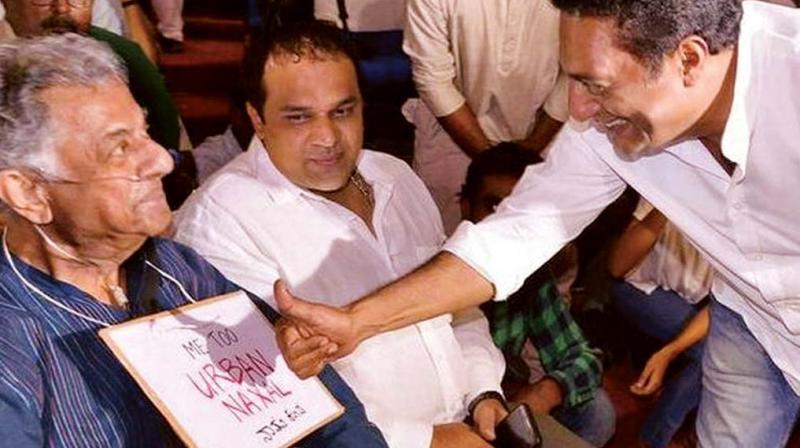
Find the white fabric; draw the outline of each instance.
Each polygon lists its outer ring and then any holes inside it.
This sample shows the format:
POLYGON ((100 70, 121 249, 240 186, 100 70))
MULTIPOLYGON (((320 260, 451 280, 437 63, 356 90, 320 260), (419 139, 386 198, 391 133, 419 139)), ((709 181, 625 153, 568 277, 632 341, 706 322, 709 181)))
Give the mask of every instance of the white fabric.
POLYGON ((192 151, 196 166, 198 183, 203 184, 209 177, 226 164, 242 153, 242 149, 235 137, 230 125, 223 134, 208 137, 192 151))
POLYGON ((470 160, 442 128, 435 118, 451 114, 466 102, 475 115, 484 134, 493 143, 520 140, 528 136, 534 125, 537 111, 543 107, 550 116, 561 121, 568 119, 566 78, 559 75, 559 12, 546 0, 408 0, 404 49, 411 59, 414 80, 422 102, 415 100, 406 107, 406 117, 416 126, 414 160, 414 168, 429 188, 442 214, 446 233, 451 234, 460 220, 459 194, 470 160))
POLYGON ((129 35, 127 24, 121 4, 120 0, 94 0, 92 12, 92 25, 96 26, 115 33, 122 36, 128 37, 129 35))
POLYGON ((8 23, 5 19, 5 10, 4 6, 0 1, 0 42, 13 39, 15 36, 13 31, 8 23))
POLYGON ((560 89, 555 89, 559 75, 559 12, 546 0, 408 0, 404 49, 411 59, 414 79, 420 96, 436 116, 448 116, 466 102, 477 117, 483 131, 491 141, 497 142, 522 139, 528 135, 534 124, 536 112, 542 105, 551 117, 563 121, 568 117, 566 79, 562 76, 560 89))
POLYGON ((424 182, 431 194, 441 214, 445 233, 450 236, 461 220, 460 198, 459 194, 465 179, 467 169, 470 163, 470 159, 449 136, 423 102, 417 99, 410 99, 403 106, 402 111, 407 120, 415 125, 415 145, 413 165, 414 170, 424 182))
POLYGON ((157 19, 157 29, 162 36, 179 41, 184 41, 183 30, 184 23, 182 15, 183 5, 183 0, 151 0, 151 4, 156 15, 157 19))
MULTIPOLYGON (((400 30, 404 27, 406 0, 346 0, 345 5, 348 15, 347 22, 349 31, 377 31, 400 30)), ((314 0, 314 12, 315 18, 336 23, 342 29, 342 25, 336 0, 314 0)))
MULTIPOLYGON (((647 294, 651 293, 658 287, 675 292, 688 302, 694 304, 699 302, 709 294, 713 278, 713 270, 703 257, 683 236, 677 228, 668 221, 654 246, 648 254, 631 272, 626 275, 626 281, 647 294)), ((637 220, 642 221, 654 208, 642 197, 633 215, 637 220)))
POLYGON ((745 1, 741 29, 733 103, 721 144, 725 157, 738 164, 732 176, 728 176, 698 140, 682 142, 654 155, 629 162, 618 157, 606 137, 593 129, 580 133, 570 127, 560 134, 546 163, 530 167, 511 196, 499 205, 498 212, 476 225, 463 222, 445 248, 470 264, 494 284, 498 301, 503 299, 520 286, 528 274, 544 263, 559 247, 576 236, 608 204, 622 193, 627 181, 670 220, 700 250, 716 271, 712 290, 718 300, 739 314, 796 391, 800 393, 800 280, 800 158, 798 147, 800 135, 800 11, 760 2, 745 1))
MULTIPOLYGON (((434 254, 444 239, 438 214, 422 183, 404 162, 385 154, 363 151, 358 169, 374 190, 376 204, 373 221, 377 236, 353 213, 339 205, 297 187, 277 171, 260 142, 255 138, 248 151, 230 162, 188 199, 176 218, 176 239, 193 247, 232 280, 275 306, 271 287, 278 278, 284 279, 293 293, 305 298, 322 300, 339 307, 411 271, 434 254)), ((458 317, 459 324, 451 326, 450 314, 371 338, 363 343, 353 354, 333 364, 364 404, 370 419, 378 425, 392 447, 430 447, 433 424, 460 421, 466 414, 466 406, 480 391, 499 390, 504 367, 503 357, 493 344, 486 319, 476 309, 458 317)))

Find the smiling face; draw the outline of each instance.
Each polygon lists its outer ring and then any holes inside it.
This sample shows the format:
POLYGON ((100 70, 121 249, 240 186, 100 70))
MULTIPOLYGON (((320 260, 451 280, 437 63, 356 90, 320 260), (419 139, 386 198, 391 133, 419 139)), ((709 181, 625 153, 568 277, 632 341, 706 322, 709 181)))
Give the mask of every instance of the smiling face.
POLYGON ((53 217, 52 222, 59 230, 59 234, 74 241, 129 238, 140 239, 159 234, 167 228, 171 218, 160 179, 172 170, 173 162, 168 153, 148 136, 143 112, 131 95, 126 85, 118 81, 110 81, 94 87, 75 86, 50 88, 40 93, 40 98, 48 106, 51 136, 59 168, 54 179, 44 181, 53 217))
POLYGON ((580 17, 564 13, 561 17, 561 55, 562 67, 570 77, 569 106, 572 117, 580 121, 591 121, 594 127, 606 134, 618 153, 628 157, 635 157, 655 151, 680 138, 702 114, 687 84, 683 62, 678 54, 665 56, 661 69, 656 73, 628 52, 621 49, 615 44, 616 29, 613 18, 580 17))
POLYGON ((336 191, 346 186, 357 162, 363 139, 362 103, 358 86, 355 68, 351 60, 342 55, 323 54, 296 58, 288 56, 272 56, 268 59, 263 80, 267 97, 262 112, 263 122, 252 107, 248 108, 255 129, 267 148, 270 158, 280 172, 296 185, 306 189, 322 192, 336 191))

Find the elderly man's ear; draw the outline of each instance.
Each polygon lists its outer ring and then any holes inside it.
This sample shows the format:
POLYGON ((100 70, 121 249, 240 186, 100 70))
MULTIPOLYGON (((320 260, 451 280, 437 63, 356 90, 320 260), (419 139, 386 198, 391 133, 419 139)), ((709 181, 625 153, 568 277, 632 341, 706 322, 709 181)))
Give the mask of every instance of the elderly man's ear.
POLYGON ((53 217, 48 194, 43 185, 19 170, 11 169, 0 171, 0 199, 17 214, 32 223, 42 225, 50 223, 53 217))

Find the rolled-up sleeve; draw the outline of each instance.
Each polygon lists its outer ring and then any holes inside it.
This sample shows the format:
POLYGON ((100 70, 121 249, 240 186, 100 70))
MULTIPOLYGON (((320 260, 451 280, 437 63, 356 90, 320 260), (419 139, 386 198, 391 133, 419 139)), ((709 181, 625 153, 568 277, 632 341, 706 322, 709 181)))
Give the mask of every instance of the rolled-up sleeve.
POLYGON ((413 77, 419 95, 436 117, 440 117, 448 115, 454 112, 466 102, 465 98, 455 85, 454 81, 456 76, 455 59, 450 49, 447 18, 441 2, 437 0, 408 0, 406 24, 404 34, 404 50, 411 60, 413 77))
POLYGON ((495 300, 504 300, 521 286, 529 275, 541 266, 565 244, 579 235, 583 228, 596 218, 603 209, 621 195, 625 188, 625 183, 588 145, 570 122, 556 139, 546 162, 528 168, 510 196, 499 205, 497 212, 477 224, 463 222, 444 246, 443 250, 454 254, 486 278, 495 288, 495 300))

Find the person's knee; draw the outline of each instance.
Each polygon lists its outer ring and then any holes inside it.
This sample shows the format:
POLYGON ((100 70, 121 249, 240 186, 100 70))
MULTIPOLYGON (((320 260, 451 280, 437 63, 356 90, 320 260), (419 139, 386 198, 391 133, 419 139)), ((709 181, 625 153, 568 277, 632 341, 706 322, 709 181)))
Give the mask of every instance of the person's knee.
POLYGON ((603 446, 609 441, 615 432, 616 424, 616 413, 609 397, 603 389, 599 389, 592 400, 576 408, 568 409, 562 408, 555 411, 553 417, 593 446, 603 446))
POLYGON ((612 403, 608 395, 603 389, 599 389, 596 396, 591 403, 592 409, 591 413, 592 417, 590 423, 594 430, 597 446, 601 446, 608 442, 615 433, 616 425, 616 412, 612 403))

